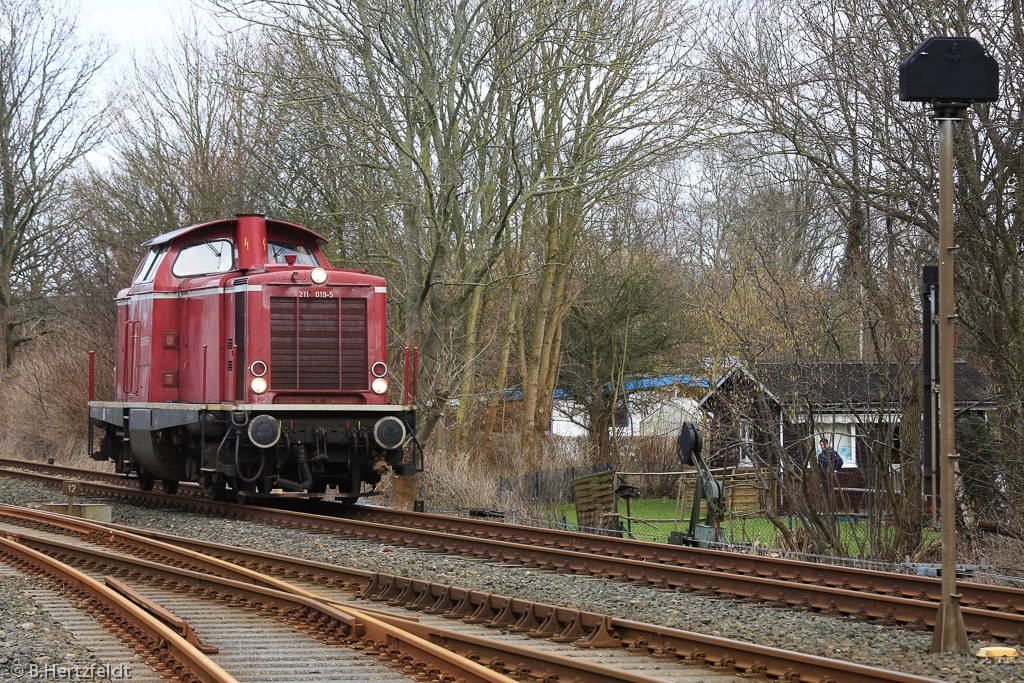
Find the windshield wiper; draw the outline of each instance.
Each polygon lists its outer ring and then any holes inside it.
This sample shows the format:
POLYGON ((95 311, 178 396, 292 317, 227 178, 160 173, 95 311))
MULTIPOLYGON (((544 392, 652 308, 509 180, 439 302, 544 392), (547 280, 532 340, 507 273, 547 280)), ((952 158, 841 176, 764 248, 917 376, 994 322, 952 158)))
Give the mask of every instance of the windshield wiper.
POLYGON ((217 250, 217 248, 208 240, 202 235, 201 238, 205 244, 209 247, 219 260, 221 257, 221 252, 217 250))

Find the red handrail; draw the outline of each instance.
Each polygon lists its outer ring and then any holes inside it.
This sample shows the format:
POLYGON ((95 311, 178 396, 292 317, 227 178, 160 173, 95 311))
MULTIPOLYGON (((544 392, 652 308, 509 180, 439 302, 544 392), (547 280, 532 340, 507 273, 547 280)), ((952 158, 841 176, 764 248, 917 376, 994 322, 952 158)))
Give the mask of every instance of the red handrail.
POLYGON ((207 363, 207 357, 208 345, 203 343, 202 350, 203 348, 202 381, 202 392, 201 403, 207 403, 207 372, 208 368, 207 363))
POLYGON ((231 353, 231 376, 232 398, 232 402, 236 402, 238 400, 236 374, 238 372, 237 363, 237 354, 238 346, 236 344, 232 346, 231 353))
POLYGON ((138 343, 141 336, 139 332, 141 325, 141 321, 137 320, 132 323, 131 330, 132 334, 131 359, 132 368, 131 377, 131 383, 130 387, 133 394, 137 394, 139 389, 138 382, 137 369, 138 343))
POLYGON ((136 357, 136 343, 139 337, 138 332, 141 322, 128 320, 125 324, 124 376, 123 377, 123 387, 125 394, 132 394, 137 392, 135 371, 136 357))
POLYGON ((125 321, 125 327, 124 346, 122 360, 122 388, 125 394, 128 394, 128 377, 129 367, 128 363, 130 339, 130 329, 131 321, 125 321))

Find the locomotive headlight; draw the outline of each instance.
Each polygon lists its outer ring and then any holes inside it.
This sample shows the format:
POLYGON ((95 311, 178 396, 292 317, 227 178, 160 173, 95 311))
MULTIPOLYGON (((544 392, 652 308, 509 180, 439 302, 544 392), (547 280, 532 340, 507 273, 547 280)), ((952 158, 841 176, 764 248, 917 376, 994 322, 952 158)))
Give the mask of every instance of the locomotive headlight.
POLYGON ((388 387, 388 381, 380 376, 372 381, 371 386, 371 390, 378 395, 383 394, 387 391, 388 387))
POLYGON ((326 270, 321 267, 316 267, 311 270, 310 275, 313 282, 317 284, 322 284, 326 282, 328 277, 326 270))
POLYGON ((385 363, 379 361, 374 363, 371 367, 371 372, 374 377, 379 378, 384 378, 387 374, 387 367, 385 363))
POLYGON ((261 377, 256 377, 251 380, 250 386, 252 391, 257 394, 261 394, 265 392, 268 388, 268 384, 265 378, 261 377))

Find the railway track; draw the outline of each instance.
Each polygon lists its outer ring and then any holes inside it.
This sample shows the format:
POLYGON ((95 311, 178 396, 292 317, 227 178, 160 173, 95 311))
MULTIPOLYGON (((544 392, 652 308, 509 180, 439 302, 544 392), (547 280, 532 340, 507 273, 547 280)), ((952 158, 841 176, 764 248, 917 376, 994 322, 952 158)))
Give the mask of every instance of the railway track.
POLYGON ((25 573, 35 575, 49 582, 79 608, 87 613, 124 643, 144 656, 146 663, 158 671, 170 671, 183 683, 198 681, 211 681, 219 683, 233 683, 234 679, 186 638, 106 584, 47 555, 9 538, 0 537, 0 559, 25 573))
MULTIPOLYGON (((645 683, 657 681, 736 680, 738 674, 806 681, 900 681, 918 683, 928 679, 837 661, 690 633, 393 576, 340 567, 268 553, 93 522, 12 506, 0 506, 0 531, 13 543, 94 571, 118 572, 136 583, 146 578, 146 594, 184 616, 212 641, 235 643, 247 627, 251 642, 254 626, 235 626, 189 602, 196 593, 267 615, 284 616, 289 624, 311 630, 327 645, 336 645, 345 631, 338 616, 325 618, 328 609, 382 622, 480 661, 504 680, 626 681, 645 683), (301 601, 299 610, 280 603, 284 594, 301 601), (409 610, 421 613, 410 621, 409 610), (446 624, 459 619, 458 629, 446 624)), ((384 656, 408 673, 423 673, 423 661, 388 649, 384 656)), ((253 658, 236 652, 230 664, 253 658)), ((289 664, 273 671, 287 672, 289 664)))
MULTIPOLYGON (((213 681, 218 683, 302 680, 462 681, 477 683, 507 683, 513 679, 468 657, 461 656, 421 636, 443 639, 444 632, 415 634, 403 621, 370 614, 329 601, 315 599, 308 592, 251 571, 232 571, 227 563, 206 563, 193 553, 187 562, 178 557, 165 562, 100 549, 89 543, 60 541, 47 534, 6 530, 0 546, 0 559, 29 567, 28 559, 62 571, 56 582, 60 583, 73 573, 101 586, 85 572, 102 575, 107 585, 120 585, 121 594, 129 593, 136 603, 147 603, 149 612, 169 614, 168 607, 173 607, 173 617, 192 631, 196 626, 204 637, 204 645, 176 644, 171 630, 165 628, 164 638, 171 639, 172 657, 162 653, 163 638, 141 639, 134 649, 159 671, 169 671, 181 681, 213 681), (189 653, 215 643, 214 654, 189 653), (110 573, 124 576, 124 582, 111 578, 110 573), (178 649, 195 656, 187 659, 178 649), (203 571, 194 568, 208 564, 203 571)), ((654 683, 655 679, 636 677, 601 678, 599 674, 594 681, 629 681, 654 683)), ((167 560, 168 548, 154 545, 143 554, 167 560)), ((573 666, 574 672, 600 673, 597 667, 573 666)))
MULTIPOLYGON (((228 517, 322 530, 361 538, 544 568, 640 582, 745 600, 806 609, 921 628, 934 626, 940 583, 939 579, 659 544, 482 521, 362 507, 346 518, 201 500, 188 496, 173 496, 96 482, 82 485, 85 493, 202 511, 228 517)), ((1024 590, 965 582, 958 583, 967 631, 979 638, 996 638, 1012 643, 1024 641, 1024 590)), ((65 470, 46 465, 47 472, 3 469, 17 476, 55 484, 70 474, 65 470)))

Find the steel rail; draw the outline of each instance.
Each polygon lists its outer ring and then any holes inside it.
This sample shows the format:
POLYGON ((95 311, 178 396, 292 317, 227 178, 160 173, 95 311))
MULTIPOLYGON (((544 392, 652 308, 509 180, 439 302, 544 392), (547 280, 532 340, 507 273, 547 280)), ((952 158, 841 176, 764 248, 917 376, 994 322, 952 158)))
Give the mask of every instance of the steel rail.
MULTIPOLYGON (((293 595, 311 609, 321 605, 352 616, 357 630, 390 630, 387 639, 389 646, 399 632, 403 640, 419 641, 419 646, 432 645, 435 654, 442 652, 449 658, 465 658, 465 662, 488 672, 487 680, 504 683, 510 680, 505 674, 516 675, 529 671, 542 673, 549 680, 584 680, 595 683, 659 683, 659 679, 535 650, 495 643, 479 637, 430 626, 418 625, 408 620, 380 613, 371 615, 301 588, 210 557, 199 557, 190 550, 180 554, 170 545, 154 541, 153 551, 169 556, 175 567, 170 573, 162 562, 132 557, 117 553, 85 548, 74 544, 14 533, 21 541, 85 564, 101 563, 105 568, 127 565, 132 573, 142 571, 165 582, 200 581, 208 591, 226 591, 217 597, 228 596, 236 604, 244 598, 251 600, 259 598, 244 593, 242 599, 235 595, 249 581, 265 585, 271 593, 293 595), (222 581, 210 581, 206 571, 176 566, 185 561, 218 568, 222 581), (226 589, 217 588, 218 584, 228 584, 226 589)), ((430 657, 422 651, 410 653, 400 645, 401 657, 410 673, 426 669, 421 662, 430 657)), ((381 633, 371 633, 374 644, 383 642, 381 633)), ((478 677, 466 676, 466 681, 476 681, 478 677)), ((283 612, 287 605, 278 605, 283 612)), ((125 540, 138 541, 138 537, 125 540)))
MULTIPOLYGON (((385 524, 412 527, 543 546, 680 566, 690 566, 795 582, 815 584, 858 591, 937 601, 941 599, 941 580, 936 578, 741 553, 737 552, 696 548, 490 521, 462 518, 356 505, 347 516, 385 524)), ((1024 590, 959 581, 961 604, 990 610, 1024 611, 1024 590)))
MULTIPOLYGON (((365 610, 359 610, 280 580, 220 559, 158 540, 83 520, 62 520, 60 515, 34 510, 24 510, 10 506, 0 506, 2 516, 25 519, 78 532, 92 531, 114 543, 118 551, 134 545, 134 551, 149 554, 149 559, 136 558, 122 553, 82 548, 78 545, 11 532, 7 534, 47 551, 88 564, 102 563, 106 568, 124 563, 167 581, 174 581, 162 572, 163 563, 155 558, 159 555, 174 565, 182 576, 187 572, 204 576, 211 573, 236 582, 248 582, 331 606, 365 621, 365 610)), ((374 618, 406 633, 412 632, 425 642, 444 644, 444 648, 463 656, 486 661, 488 668, 499 672, 518 675, 527 671, 541 672, 551 680, 584 680, 595 683, 657 683, 659 679, 530 649, 496 643, 480 637, 422 625, 412 626, 408 620, 376 612, 374 618)))
MULTIPOLYGON (((511 683, 512 679, 374 616, 318 600, 300 591, 282 590, 144 559, 16 532, 5 532, 17 544, 42 554, 53 555, 82 565, 154 580, 158 583, 244 608, 254 609, 265 615, 283 618, 292 626, 322 640, 329 645, 354 644, 373 649, 411 675, 423 675, 451 681, 463 680, 467 683, 511 683)), ((646 678, 641 683, 653 683, 646 678)))
MULTIPOLYGON (((412 527, 486 539, 512 542, 671 565, 716 570, 729 574, 746 575, 926 601, 939 601, 941 597, 941 579, 935 578, 726 551, 695 548, 529 526, 357 505, 345 517, 392 526, 412 527)), ((958 581, 962 606, 1007 613, 1024 613, 1024 589, 958 581)), ((120 475, 0 458, 0 467, 7 464, 35 468, 56 474, 67 473, 84 476, 100 475, 99 479, 117 485, 132 480, 120 475)))
MULTIPOLYGON (((89 480, 122 486, 136 486, 138 482, 136 478, 123 474, 70 466, 19 460, 8 458, 0 458, 0 468, 9 469, 17 469, 47 473, 57 476, 74 477, 83 480, 89 480)), ((179 494, 187 493, 198 496, 202 496, 202 488, 197 484, 190 482, 179 482, 179 494)))
MULTIPOLYGON (((0 506, 0 514, 116 542, 119 546, 134 545, 136 551, 165 555, 179 566, 192 565, 215 569, 237 580, 245 580, 296 593, 345 609, 344 605, 238 565, 239 559, 265 567, 283 560, 289 572, 354 590, 361 587, 362 597, 476 623, 589 647, 625 648, 658 657, 677 658, 723 671, 734 670, 749 675, 793 678, 798 672, 801 680, 838 681, 898 681, 913 683, 928 679, 860 665, 647 624, 390 575, 369 572, 217 544, 66 517, 62 515, 12 506, 0 506), (217 559, 220 553, 233 557, 232 563, 217 559)), ((376 617, 462 652, 487 653, 492 666, 513 654, 518 659, 517 671, 528 664, 536 671, 538 655, 531 650, 500 648, 477 637, 434 630, 383 614, 376 617)), ((567 676, 573 673, 561 661, 543 661, 546 672, 567 676)), ((599 668, 586 670, 585 681, 634 680, 621 678, 603 679, 599 668)), ((64 549, 75 547, 70 544, 61 544, 64 549)))
MULTIPOLYGON (((869 593, 826 585, 704 568, 593 554, 587 552, 402 526, 398 527, 355 519, 327 517, 307 513, 195 499, 83 481, 80 485, 81 492, 189 509, 237 519, 333 532, 349 536, 556 570, 645 583, 684 590, 845 615, 860 619, 877 619, 885 623, 897 623, 922 628, 934 626, 938 605, 932 601, 873 592, 869 593)), ((1012 643, 1024 641, 1024 613, 1019 612, 1021 601, 999 605, 996 610, 965 606, 962 610, 967 630, 981 638, 995 637, 1012 643)), ((32 472, 12 471, 12 476, 55 483, 57 478, 32 472)))
POLYGON ((168 626, 120 594, 85 574, 44 553, 23 544, 17 536, 0 537, 0 557, 50 578, 77 603, 96 615, 101 624, 124 641, 136 643, 136 653, 149 653, 145 660, 159 671, 171 671, 180 682, 200 681, 204 683, 238 683, 236 679, 225 671, 205 654, 168 626))

